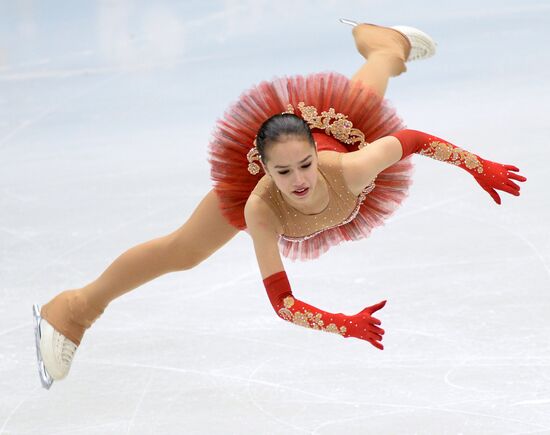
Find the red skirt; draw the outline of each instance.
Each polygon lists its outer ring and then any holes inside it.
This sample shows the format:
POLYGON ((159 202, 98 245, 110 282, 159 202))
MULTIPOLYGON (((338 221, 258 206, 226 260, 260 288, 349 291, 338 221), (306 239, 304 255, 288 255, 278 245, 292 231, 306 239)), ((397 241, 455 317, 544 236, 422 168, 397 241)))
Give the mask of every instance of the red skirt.
MULTIPOLYGON (((393 108, 371 89, 360 82, 351 80, 338 73, 331 72, 299 76, 284 77, 262 82, 246 91, 226 111, 222 119, 217 121, 208 149, 213 187, 219 199, 222 214, 226 217, 230 224, 245 231, 244 207, 250 193, 264 174, 262 170, 254 176, 248 170, 247 154, 253 146, 253 142, 261 124, 271 116, 286 111, 289 103, 295 108, 295 113, 299 115, 298 102, 304 102, 306 106, 315 106, 319 114, 332 108, 338 113, 346 115, 356 128, 363 132, 367 143, 406 127, 393 108)), ((282 255, 293 260, 307 260, 316 258, 333 246, 345 241, 357 240, 367 237, 373 228, 381 225, 398 207, 408 194, 409 187, 412 183, 413 165, 409 156, 381 172, 375 180, 376 187, 366 196, 356 217, 349 223, 324 231, 318 235, 300 242, 293 242, 280 238, 279 245, 282 255)), ((319 129, 312 129, 319 151, 328 149, 343 152, 357 151, 357 146, 341 142, 319 129)))

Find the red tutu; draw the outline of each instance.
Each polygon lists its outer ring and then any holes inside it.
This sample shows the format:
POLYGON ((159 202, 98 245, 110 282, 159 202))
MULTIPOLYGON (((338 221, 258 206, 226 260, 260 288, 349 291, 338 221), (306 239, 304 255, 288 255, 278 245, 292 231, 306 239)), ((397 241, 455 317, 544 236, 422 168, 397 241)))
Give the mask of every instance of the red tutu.
MULTIPOLYGON (((352 81, 338 73, 331 72, 300 76, 285 77, 263 82, 244 92, 217 123, 208 150, 214 189, 220 201, 222 213, 232 225, 241 230, 247 229, 244 218, 244 206, 252 190, 264 174, 262 170, 254 176, 248 170, 247 152, 254 146, 253 142, 261 124, 269 117, 286 111, 290 103, 295 109, 295 113, 299 116, 298 103, 316 107, 319 113, 333 108, 336 113, 342 113, 353 123, 353 127, 363 132, 368 143, 405 127, 393 108, 371 89, 358 81, 352 81)), ((293 242, 280 238, 279 243, 282 255, 291 259, 307 260, 316 258, 333 246, 347 240, 356 240, 367 237, 373 228, 381 225, 395 211, 405 198, 412 183, 413 165, 409 156, 381 172, 376 179, 376 186, 365 198, 356 217, 346 224, 324 231, 316 236, 300 242, 293 242)), ((328 149, 344 152, 356 151, 358 146, 345 144, 326 134, 324 130, 312 129, 319 151, 328 149)))

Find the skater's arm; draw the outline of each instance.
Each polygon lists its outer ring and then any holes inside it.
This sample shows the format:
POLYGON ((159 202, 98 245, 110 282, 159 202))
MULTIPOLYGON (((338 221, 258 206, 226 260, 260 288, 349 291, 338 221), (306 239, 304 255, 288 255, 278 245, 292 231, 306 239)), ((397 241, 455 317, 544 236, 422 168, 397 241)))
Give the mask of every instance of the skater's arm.
POLYGON ((252 238, 261 275, 263 279, 277 272, 284 270, 284 268, 279 251, 278 246, 279 233, 277 229, 277 218, 275 214, 264 200, 260 197, 256 195, 251 195, 247 201, 244 210, 245 221, 248 231, 252 238))
POLYGON ((470 173, 482 188, 489 193, 496 203, 500 204, 501 200, 495 189, 501 190, 516 196, 520 196, 520 187, 513 180, 524 182, 527 178, 515 173, 520 170, 512 165, 506 165, 486 160, 477 155, 458 147, 439 137, 416 130, 405 129, 398 131, 371 143, 357 152, 350 153, 347 157, 346 175, 349 179, 349 184, 365 183, 365 187, 380 172, 389 166, 415 153, 458 166, 470 173))
POLYGON ((361 191, 373 181, 379 173, 400 160, 402 153, 401 145, 395 137, 386 136, 370 143, 365 147, 357 151, 342 154, 342 163, 345 179, 348 186, 352 191, 361 191))
POLYGON ((384 331, 378 327, 380 321, 371 315, 384 306, 385 301, 371 307, 366 308, 355 315, 349 316, 342 313, 332 313, 324 311, 295 298, 293 294, 285 271, 282 263, 277 243, 279 235, 275 228, 269 207, 258 196, 255 199, 249 199, 245 208, 245 217, 248 230, 253 240, 256 256, 268 297, 277 315, 285 320, 304 327, 338 334, 344 337, 354 337, 366 340, 379 349, 383 349, 381 342, 384 331))
POLYGON ((486 160, 477 155, 458 147, 443 139, 436 136, 419 131, 406 129, 391 134, 391 136, 397 138, 402 146, 403 152, 402 159, 413 153, 417 153, 441 161, 455 165, 469 172, 483 189, 488 192, 498 205, 502 202, 495 188, 516 196, 520 196, 520 186, 511 180, 524 182, 527 178, 515 173, 520 170, 512 165, 506 165, 486 160))

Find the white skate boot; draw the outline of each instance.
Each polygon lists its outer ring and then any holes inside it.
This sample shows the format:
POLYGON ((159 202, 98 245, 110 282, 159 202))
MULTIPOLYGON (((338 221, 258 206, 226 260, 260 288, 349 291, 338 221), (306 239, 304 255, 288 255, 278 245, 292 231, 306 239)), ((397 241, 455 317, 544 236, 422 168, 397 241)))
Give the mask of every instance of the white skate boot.
MULTIPOLYGON (((408 26, 391 26, 390 28, 398 31, 406 36, 412 46, 408 57, 405 61, 409 62, 415 60, 425 59, 435 55, 437 43, 426 33, 416 28, 408 26)), ((345 24, 348 24, 354 27, 360 24, 355 21, 341 18, 339 21, 345 24)))
POLYGON ((42 385, 45 389, 49 389, 55 380, 60 380, 67 376, 77 347, 78 346, 55 330, 40 314, 40 307, 35 304, 33 308, 35 339, 36 350, 39 374, 42 385))

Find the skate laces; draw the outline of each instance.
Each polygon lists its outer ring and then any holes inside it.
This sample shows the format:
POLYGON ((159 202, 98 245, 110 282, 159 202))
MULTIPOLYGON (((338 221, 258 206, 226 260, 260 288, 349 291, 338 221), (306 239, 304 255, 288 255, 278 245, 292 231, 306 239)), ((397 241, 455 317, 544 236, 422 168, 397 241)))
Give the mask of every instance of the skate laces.
POLYGON ((77 346, 71 341, 61 334, 55 330, 54 334, 56 335, 56 353, 58 357, 62 362, 65 365, 69 366, 72 361, 77 348, 77 346))

